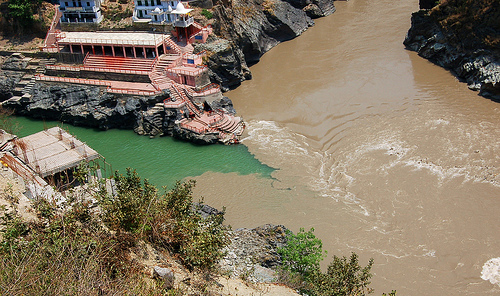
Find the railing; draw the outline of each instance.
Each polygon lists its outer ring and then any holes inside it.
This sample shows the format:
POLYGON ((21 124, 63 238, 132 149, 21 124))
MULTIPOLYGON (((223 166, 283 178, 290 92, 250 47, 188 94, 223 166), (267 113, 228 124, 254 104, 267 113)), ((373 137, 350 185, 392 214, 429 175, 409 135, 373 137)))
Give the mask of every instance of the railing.
POLYGON ((59 7, 60 11, 77 12, 85 11, 84 12, 90 11, 95 12, 99 9, 99 8, 95 6, 91 6, 71 7, 67 6, 69 7, 59 7))
POLYGON ((113 73, 128 74, 145 75, 149 75, 150 71, 148 70, 135 70, 125 69, 109 68, 105 68, 89 66, 76 66, 56 65, 46 65, 46 69, 54 70, 67 71, 87 71, 102 72, 113 73))
POLYGON ((38 74, 40 75, 35 75, 37 81, 38 80, 54 82, 62 82, 80 84, 84 84, 88 85, 89 84, 94 85, 107 86, 107 87, 111 86, 111 82, 105 81, 86 79, 74 78, 64 77, 46 76, 42 74, 38 74))
POLYGON ((50 27, 47 33, 46 37, 44 41, 44 45, 42 48, 42 50, 49 52, 55 51, 59 51, 59 48, 56 43, 57 43, 57 32, 55 29, 55 27, 59 21, 62 16, 62 12, 58 9, 58 5, 54 5, 55 13, 50 27))
POLYGON ((191 17, 186 20, 177 20, 174 22, 174 26, 177 27, 187 27, 192 24, 194 23, 194 19, 191 17))
POLYGON ((179 123, 180 127, 194 132, 198 134, 202 134, 206 133, 207 129, 208 128, 204 128, 202 129, 192 126, 191 126, 185 123, 179 123))
POLYGON ((164 71, 168 72, 172 72, 171 73, 184 75, 191 76, 195 76, 200 74, 209 69, 205 66, 197 66, 199 67, 189 69, 169 68, 164 71))
POLYGON ((156 57, 151 65, 150 70, 151 72, 155 71, 158 60, 158 57, 156 57))
POLYGON ((83 61, 83 64, 87 64, 86 63, 90 55, 90 51, 89 53, 88 51, 83 61))
POLYGON ((189 43, 193 43, 197 41, 201 41, 202 43, 206 42, 206 39, 210 33, 211 34, 213 31, 212 27, 209 23, 207 26, 203 27, 200 27, 202 26, 195 22, 194 21, 193 26, 198 29, 198 31, 190 36, 189 41, 189 43), (195 37, 200 36, 201 36, 201 39, 199 40, 195 37))
POLYGON ((215 83, 212 83, 204 87, 199 90, 195 90, 193 94, 193 96, 199 97, 197 96, 203 96, 213 94, 219 92, 220 92, 220 85, 219 85, 215 83))
POLYGON ((171 39, 169 38, 171 37, 167 37, 166 36, 165 41, 169 47, 170 46, 177 54, 180 54, 181 52, 181 50, 179 46, 171 39))
POLYGON ((136 90, 120 88, 117 88, 109 86, 107 89, 107 92, 114 93, 122 94, 139 95, 144 95, 148 96, 161 94, 162 92, 163 91, 153 90, 150 91, 146 90, 136 90))
POLYGON ((180 108, 182 107, 187 103, 183 100, 178 100, 174 101, 170 98, 164 100, 164 107, 167 108, 180 108))
POLYGON ((105 39, 83 38, 75 38, 63 37, 63 43, 81 43, 100 44, 123 45, 135 45, 152 46, 156 46, 162 43, 164 39, 169 39, 162 35, 157 34, 160 36, 154 36, 150 39, 137 40, 125 39, 105 39))

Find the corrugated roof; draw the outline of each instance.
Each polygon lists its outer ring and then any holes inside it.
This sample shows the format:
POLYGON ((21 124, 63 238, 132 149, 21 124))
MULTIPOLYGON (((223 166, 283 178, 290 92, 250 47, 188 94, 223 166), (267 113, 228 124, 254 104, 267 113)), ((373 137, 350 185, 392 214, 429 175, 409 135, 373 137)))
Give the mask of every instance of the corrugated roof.
POLYGON ((49 176, 67 169, 75 167, 82 161, 90 161, 100 157, 97 152, 62 129, 58 127, 54 127, 47 130, 27 136, 17 140, 17 146, 13 151, 18 157, 26 162, 28 166, 43 177, 49 176), (20 148, 23 146, 25 147, 24 151, 20 148))

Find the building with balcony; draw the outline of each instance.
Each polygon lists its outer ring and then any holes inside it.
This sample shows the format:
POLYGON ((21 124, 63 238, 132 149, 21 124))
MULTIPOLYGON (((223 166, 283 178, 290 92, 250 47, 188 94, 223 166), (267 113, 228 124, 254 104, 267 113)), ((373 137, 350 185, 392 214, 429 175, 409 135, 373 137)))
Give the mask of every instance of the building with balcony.
POLYGON ((179 25, 185 27, 193 23, 193 19, 188 14, 193 10, 186 7, 179 1, 148 0, 134 0, 134 7, 133 20, 136 22, 143 22, 155 24, 171 24, 175 26, 179 25))
POLYGON ((101 0, 60 0, 59 3, 60 4, 59 9, 62 14, 60 21, 63 23, 98 23, 102 21, 103 17, 101 11, 101 0))

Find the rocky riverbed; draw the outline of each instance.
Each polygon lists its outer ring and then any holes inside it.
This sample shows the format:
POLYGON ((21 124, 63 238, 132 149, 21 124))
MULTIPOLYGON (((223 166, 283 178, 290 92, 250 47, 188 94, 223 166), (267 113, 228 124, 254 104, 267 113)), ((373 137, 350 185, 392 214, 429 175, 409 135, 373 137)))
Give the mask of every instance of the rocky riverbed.
POLYGON ((497 6, 487 1, 472 2, 461 7, 457 1, 448 1, 436 6, 428 1, 421 1, 420 5, 423 9, 412 14, 412 24, 404 41, 408 49, 415 51, 421 56, 451 71, 460 79, 467 83, 470 89, 478 91, 482 95, 498 101, 500 97, 500 52, 498 48, 500 36, 500 26, 497 21, 500 14, 497 6))

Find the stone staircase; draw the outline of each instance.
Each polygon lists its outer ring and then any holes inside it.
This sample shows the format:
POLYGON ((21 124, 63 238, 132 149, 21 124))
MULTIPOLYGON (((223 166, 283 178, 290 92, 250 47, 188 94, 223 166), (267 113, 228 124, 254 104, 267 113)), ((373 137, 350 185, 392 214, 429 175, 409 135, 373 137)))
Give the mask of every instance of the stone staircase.
POLYGON ((172 80, 165 75, 164 71, 168 68, 176 66, 180 59, 180 55, 166 55, 164 54, 159 57, 152 71, 149 75, 149 77, 152 83, 157 89, 161 90, 170 88, 172 84, 172 80))
POLYGON ((116 57, 106 56, 88 55, 84 62, 83 67, 86 68, 93 68, 96 70, 102 69, 103 71, 110 72, 117 72, 121 73, 129 71, 140 72, 150 72, 152 68, 155 61, 151 59, 135 58, 116 57))
POLYGON ((54 59, 42 59, 28 58, 20 54, 23 60, 29 64, 22 70, 24 73, 20 80, 14 87, 13 96, 6 101, 17 101, 25 99, 31 99, 31 92, 36 82, 37 75, 44 74, 46 65, 51 65, 55 64, 56 60, 54 59))

